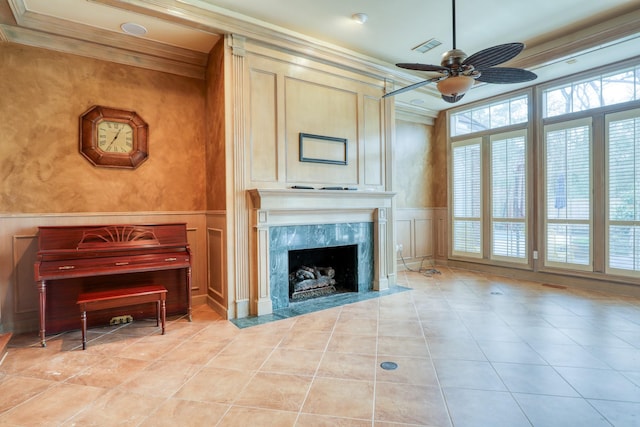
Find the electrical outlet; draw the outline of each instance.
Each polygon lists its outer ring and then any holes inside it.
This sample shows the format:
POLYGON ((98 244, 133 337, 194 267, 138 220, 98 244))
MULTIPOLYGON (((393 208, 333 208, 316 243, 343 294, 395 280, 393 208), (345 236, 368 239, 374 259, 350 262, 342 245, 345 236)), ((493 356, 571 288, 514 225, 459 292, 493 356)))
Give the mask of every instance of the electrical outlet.
POLYGON ((533 252, 533 259, 536 260, 538 259, 538 252, 539 251, 535 250, 533 252))
POLYGON ((396 246, 396 251, 398 252, 402 252, 403 250, 403 245, 402 243, 398 243, 396 246))

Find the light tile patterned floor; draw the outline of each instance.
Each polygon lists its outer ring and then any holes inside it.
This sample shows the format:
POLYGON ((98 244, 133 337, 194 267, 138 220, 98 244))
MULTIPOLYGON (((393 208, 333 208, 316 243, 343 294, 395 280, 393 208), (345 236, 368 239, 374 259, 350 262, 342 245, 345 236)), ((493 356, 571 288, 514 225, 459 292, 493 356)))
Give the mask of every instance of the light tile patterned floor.
POLYGON ((40 347, 35 333, 13 337, 0 368, 0 426, 114 426, 385 426, 491 427, 542 426, 640 426, 640 299, 573 289, 563 289, 527 282, 440 267, 441 273, 429 278, 419 273, 399 272, 400 283, 411 290, 243 329, 223 320, 205 306, 196 307, 193 323, 179 318, 169 322, 166 335, 160 336, 154 322, 138 321, 126 326, 90 330, 87 350, 82 352, 79 331, 48 338, 48 347, 40 347), (381 362, 396 362, 397 370, 382 370, 381 362))

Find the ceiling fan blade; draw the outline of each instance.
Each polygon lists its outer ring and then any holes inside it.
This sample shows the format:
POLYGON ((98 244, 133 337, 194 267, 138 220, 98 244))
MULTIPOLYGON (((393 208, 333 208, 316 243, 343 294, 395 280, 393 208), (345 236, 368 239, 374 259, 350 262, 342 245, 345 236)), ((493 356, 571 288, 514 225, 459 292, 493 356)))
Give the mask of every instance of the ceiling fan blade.
POLYGON ((524 48, 524 43, 508 43, 495 46, 480 51, 471 55, 464 60, 462 65, 471 65, 477 70, 483 71, 488 68, 501 64, 517 56, 524 48))
POLYGON ((454 103, 458 101, 463 98, 464 94, 461 94, 453 96, 441 95, 441 96, 443 100, 450 103, 454 103))
POLYGON ((445 67, 437 65, 426 64, 414 63, 397 63, 396 66, 407 69, 414 70, 422 71, 441 72, 449 72, 449 69, 445 67))
POLYGON ((440 77, 430 79, 426 80, 407 86, 385 94, 382 98, 385 98, 397 95, 423 86, 429 83, 440 80, 442 78, 440 77))
POLYGON ((502 67, 494 67, 482 70, 481 75, 475 80, 487 83, 500 84, 518 83, 533 80, 537 78, 536 74, 530 71, 518 68, 502 67))

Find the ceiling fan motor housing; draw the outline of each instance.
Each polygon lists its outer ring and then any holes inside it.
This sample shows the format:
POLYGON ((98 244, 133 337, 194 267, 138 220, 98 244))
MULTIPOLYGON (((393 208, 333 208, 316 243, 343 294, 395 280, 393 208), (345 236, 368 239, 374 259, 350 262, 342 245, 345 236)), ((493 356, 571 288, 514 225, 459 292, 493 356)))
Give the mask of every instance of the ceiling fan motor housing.
POLYGON ((459 49, 453 49, 446 52, 442 55, 441 64, 444 67, 451 68, 455 69, 461 66, 462 62, 467 58, 467 54, 459 49))

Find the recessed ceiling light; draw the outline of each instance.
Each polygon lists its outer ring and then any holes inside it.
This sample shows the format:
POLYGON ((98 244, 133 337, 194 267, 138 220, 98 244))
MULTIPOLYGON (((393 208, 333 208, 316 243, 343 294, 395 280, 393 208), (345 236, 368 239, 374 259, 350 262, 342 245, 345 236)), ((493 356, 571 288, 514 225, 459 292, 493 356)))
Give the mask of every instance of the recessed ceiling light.
POLYGON ((356 22, 360 24, 364 24, 368 19, 368 15, 365 13, 356 13, 352 15, 352 19, 356 22))
POLYGON ((130 22, 126 22, 128 23, 124 23, 119 27, 123 30, 122 31, 128 34, 139 36, 144 35, 147 33, 147 29, 143 26, 142 25, 130 22))

